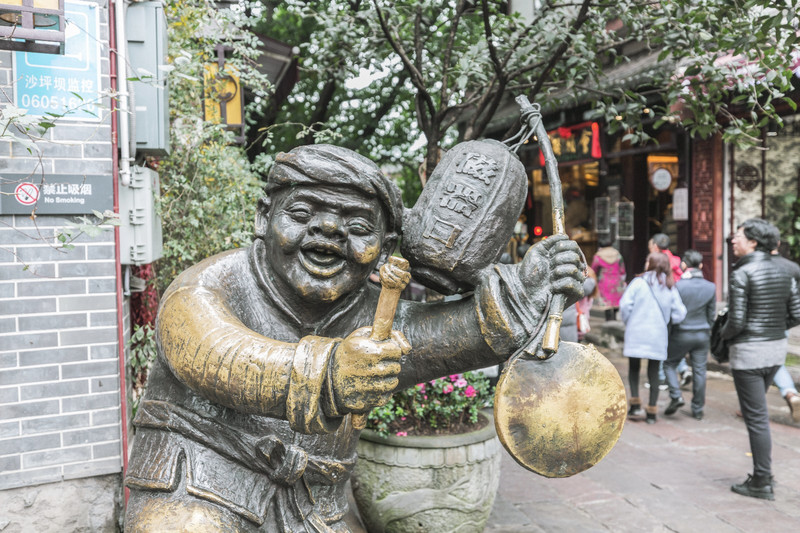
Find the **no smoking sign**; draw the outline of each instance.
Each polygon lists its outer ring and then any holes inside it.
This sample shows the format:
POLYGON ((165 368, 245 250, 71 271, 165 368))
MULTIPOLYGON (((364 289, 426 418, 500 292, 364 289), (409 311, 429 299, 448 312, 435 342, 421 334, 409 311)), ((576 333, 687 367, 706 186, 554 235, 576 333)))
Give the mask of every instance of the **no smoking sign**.
POLYGON ((36 203, 40 194, 39 188, 35 184, 27 182, 29 183, 22 183, 17 186, 15 190, 15 197, 17 202, 25 206, 30 206, 36 203))

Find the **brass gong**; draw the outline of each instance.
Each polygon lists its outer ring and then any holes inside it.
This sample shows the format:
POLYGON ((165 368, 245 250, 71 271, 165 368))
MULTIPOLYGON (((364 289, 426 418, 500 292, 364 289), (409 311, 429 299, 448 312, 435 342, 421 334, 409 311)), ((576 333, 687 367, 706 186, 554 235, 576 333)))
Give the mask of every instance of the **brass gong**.
MULTIPOLYGON (((546 327, 510 358, 497 384, 494 409, 496 430, 503 445, 520 465, 544 477, 567 477, 583 471, 598 463, 613 447, 621 434, 626 416, 626 393, 621 377, 612 364, 594 346, 568 342, 559 342, 559 332, 565 300, 563 295, 552 296, 546 327)), ((538 110, 523 95, 517 98, 523 112, 523 122, 528 121, 529 131, 521 130, 522 142, 535 132, 544 156, 550 186, 555 234, 565 234, 563 199, 556 161, 538 110)))

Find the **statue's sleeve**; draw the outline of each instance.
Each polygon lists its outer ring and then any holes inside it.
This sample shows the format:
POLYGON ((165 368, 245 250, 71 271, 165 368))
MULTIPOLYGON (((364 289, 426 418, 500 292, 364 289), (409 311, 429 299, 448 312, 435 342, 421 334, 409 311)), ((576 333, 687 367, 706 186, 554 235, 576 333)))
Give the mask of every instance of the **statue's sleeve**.
POLYGON ((181 286, 168 292, 160 309, 157 324, 157 343, 160 354, 176 377, 195 392, 215 403, 246 413, 285 418, 294 430, 304 433, 331 433, 341 425, 342 417, 329 417, 323 411, 328 362, 340 339, 312 336, 303 337, 298 343, 281 342, 256 333, 241 322, 218 293, 211 289, 195 286, 181 286))
POLYGON ((495 365, 505 360, 537 333, 542 322, 542 313, 548 302, 550 294, 546 287, 533 291, 520 280, 516 269, 504 268, 513 265, 499 265, 486 273, 472 295, 457 301, 431 304, 401 301, 394 329, 401 329, 411 343, 413 349, 403 360, 403 370, 400 376, 399 389, 441 376, 495 365))

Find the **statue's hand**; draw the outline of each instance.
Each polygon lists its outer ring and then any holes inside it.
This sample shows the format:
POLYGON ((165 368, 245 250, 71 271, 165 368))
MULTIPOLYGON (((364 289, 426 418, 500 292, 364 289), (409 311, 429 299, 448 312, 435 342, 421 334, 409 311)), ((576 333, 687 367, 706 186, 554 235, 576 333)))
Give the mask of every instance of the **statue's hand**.
POLYGON ((519 274, 521 279, 532 291, 536 291, 546 284, 550 284, 550 292, 555 293, 565 294, 566 300, 565 307, 571 305, 583 297, 583 284, 585 277, 584 273, 586 265, 577 243, 564 235, 554 235, 537 243, 528 250, 520 266, 519 274))
POLYGON ((390 339, 379 341, 370 339, 372 327, 362 327, 353 332, 341 342, 332 357, 330 377, 336 405, 340 413, 366 413, 375 407, 387 403, 399 383, 398 376, 401 370, 400 357, 411 349, 411 345, 401 331, 392 331, 390 339))

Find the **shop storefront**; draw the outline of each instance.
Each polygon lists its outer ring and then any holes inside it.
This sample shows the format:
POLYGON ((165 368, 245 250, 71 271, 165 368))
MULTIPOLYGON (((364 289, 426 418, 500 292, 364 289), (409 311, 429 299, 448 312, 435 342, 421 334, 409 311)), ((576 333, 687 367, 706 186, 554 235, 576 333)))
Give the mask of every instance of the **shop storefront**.
MULTIPOLYGON (((688 190, 686 149, 682 150, 683 140, 675 131, 663 131, 652 144, 632 148, 620 135, 610 136, 604 135, 600 124, 593 121, 554 129, 548 133, 559 167, 565 202, 565 226, 570 237, 578 242, 587 259, 591 260, 599 244, 611 243, 623 253, 630 276, 642 271, 647 252, 647 242, 654 233, 665 233, 670 236, 673 251, 677 252, 688 246, 690 208, 688 190)), ((550 191, 541 153, 535 146, 520 153, 529 175, 530 187, 524 216, 534 240, 552 233, 550 191)))

